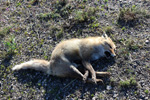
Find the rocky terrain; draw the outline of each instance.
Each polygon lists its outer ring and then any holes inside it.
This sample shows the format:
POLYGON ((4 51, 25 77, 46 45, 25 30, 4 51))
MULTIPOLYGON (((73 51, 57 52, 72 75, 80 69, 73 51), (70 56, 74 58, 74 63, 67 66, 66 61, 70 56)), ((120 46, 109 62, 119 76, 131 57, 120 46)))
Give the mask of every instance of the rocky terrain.
POLYGON ((82 100, 80 99, 89 100, 125 100, 150 100, 150 0, 1 0, 0 3, 0 100, 63 100, 82 100), (47 75, 44 73, 31 70, 22 70, 13 72, 11 69, 14 65, 18 64, 33 58, 50 60, 51 54, 57 44, 63 40, 74 38, 82 38, 92 36, 100 36, 105 32, 116 44, 117 48, 116 52, 117 56, 109 59, 103 58, 97 61, 92 62, 93 68, 98 71, 105 71, 112 72, 110 78, 101 78, 104 80, 104 84, 98 84, 96 85, 82 82, 81 80, 69 78, 60 78, 47 75))

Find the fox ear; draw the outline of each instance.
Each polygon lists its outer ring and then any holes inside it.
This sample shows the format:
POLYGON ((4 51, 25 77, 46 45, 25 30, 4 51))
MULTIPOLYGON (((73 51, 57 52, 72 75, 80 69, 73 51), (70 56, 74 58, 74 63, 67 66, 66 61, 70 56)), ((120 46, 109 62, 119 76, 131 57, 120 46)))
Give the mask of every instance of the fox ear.
POLYGON ((104 38, 108 38, 107 34, 105 33, 101 36, 104 38))

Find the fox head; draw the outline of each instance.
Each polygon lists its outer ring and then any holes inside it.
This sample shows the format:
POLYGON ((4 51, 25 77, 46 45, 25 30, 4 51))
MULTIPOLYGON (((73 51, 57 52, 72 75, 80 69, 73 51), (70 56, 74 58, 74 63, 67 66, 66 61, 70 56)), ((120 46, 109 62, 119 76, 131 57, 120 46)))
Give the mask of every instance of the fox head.
POLYGON ((114 43, 111 39, 110 37, 109 37, 105 34, 101 37, 104 38, 103 46, 104 50, 104 55, 107 57, 111 57, 109 56, 115 57, 117 55, 115 53, 116 47, 114 43))

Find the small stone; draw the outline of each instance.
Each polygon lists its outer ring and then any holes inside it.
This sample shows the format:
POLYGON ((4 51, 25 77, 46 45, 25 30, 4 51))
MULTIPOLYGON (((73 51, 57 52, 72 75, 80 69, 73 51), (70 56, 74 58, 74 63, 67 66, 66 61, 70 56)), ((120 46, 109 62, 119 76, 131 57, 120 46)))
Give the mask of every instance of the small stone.
POLYGON ((20 17, 17 17, 17 19, 20 19, 20 17))
POLYGON ((96 100, 96 97, 93 97, 92 100, 96 100))
POLYGON ((30 17, 32 17, 32 14, 30 14, 30 17))
POLYGON ((18 99, 18 100, 22 100, 22 99, 21 95, 18 99))
POLYGON ((115 99, 118 95, 119 94, 114 94, 113 96, 115 99))
POLYGON ((106 89, 109 90, 113 89, 112 88, 111 86, 107 85, 106 89))
POLYGON ((145 43, 148 44, 149 42, 149 40, 146 40, 145 43))
POLYGON ((148 97, 145 97, 145 100, 148 100, 148 97))

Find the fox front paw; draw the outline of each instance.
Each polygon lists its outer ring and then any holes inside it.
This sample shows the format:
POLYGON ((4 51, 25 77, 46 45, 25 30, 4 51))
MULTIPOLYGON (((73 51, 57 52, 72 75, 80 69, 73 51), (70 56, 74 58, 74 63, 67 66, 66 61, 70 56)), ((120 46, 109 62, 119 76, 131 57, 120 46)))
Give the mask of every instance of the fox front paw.
POLYGON ((86 82, 89 74, 89 73, 88 69, 86 72, 85 70, 85 73, 83 77, 84 84, 86 82))
POLYGON ((110 72, 106 72, 106 76, 111 76, 111 73, 110 72))
POLYGON ((97 84, 96 78, 94 77, 92 77, 92 83, 97 84))
POLYGON ((84 75, 83 78, 83 82, 85 83, 88 77, 88 75, 84 75))

